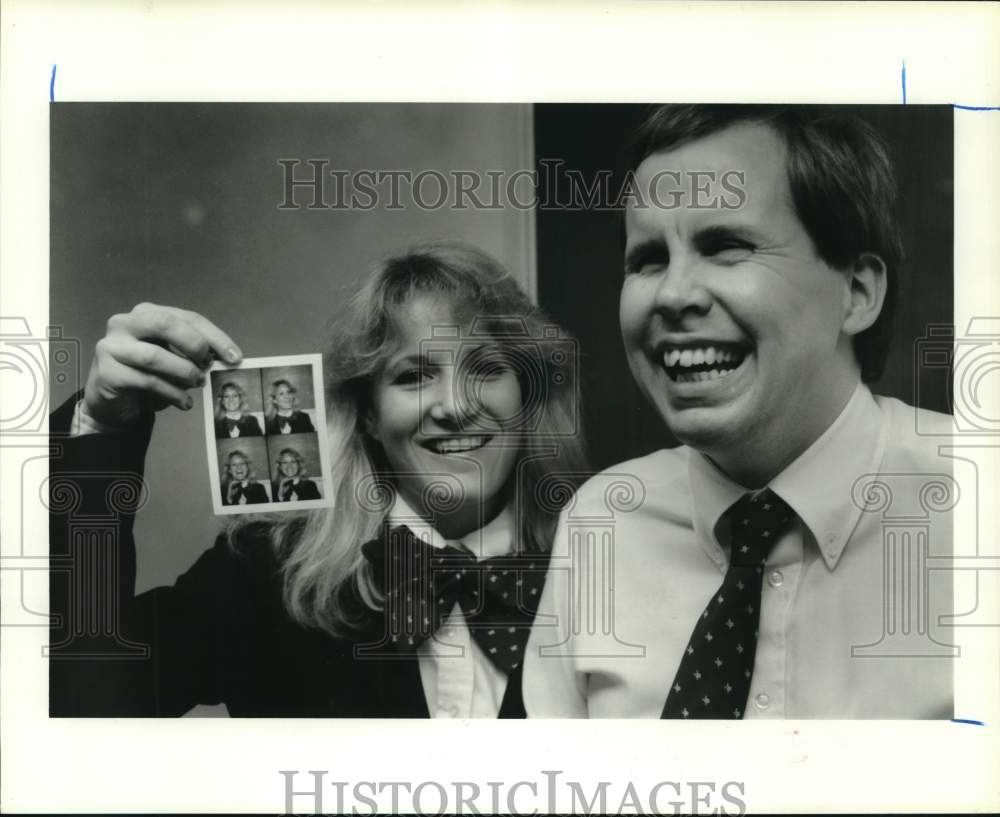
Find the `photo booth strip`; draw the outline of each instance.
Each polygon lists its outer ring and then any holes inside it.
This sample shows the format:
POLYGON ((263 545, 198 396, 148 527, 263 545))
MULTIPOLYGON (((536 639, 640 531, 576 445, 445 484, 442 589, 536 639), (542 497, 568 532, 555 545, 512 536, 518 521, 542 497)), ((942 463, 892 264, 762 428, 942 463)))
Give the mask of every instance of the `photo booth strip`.
POLYGON ((332 484, 321 354, 247 358, 238 365, 230 367, 217 361, 211 368, 203 390, 205 417, 206 453, 214 514, 222 515, 291 511, 332 506, 332 484), (261 436, 236 437, 216 437, 216 411, 220 404, 218 391, 229 379, 237 379, 244 388, 247 383, 255 384, 262 396, 264 417, 268 413, 270 387, 275 380, 285 379, 295 383, 297 392, 305 397, 307 403, 298 407, 308 418, 313 430, 305 434, 267 434, 264 424, 260 424, 265 433, 261 436), (309 466, 307 478, 316 488, 301 492, 310 495, 318 493, 320 498, 298 499, 293 491, 289 501, 278 501, 276 486, 280 484, 280 476, 275 480, 275 462, 271 452, 289 445, 292 437, 307 440, 309 466), (227 462, 238 451, 246 462, 245 483, 232 490, 226 476, 227 462), (224 372, 234 372, 234 378, 228 378, 224 372))

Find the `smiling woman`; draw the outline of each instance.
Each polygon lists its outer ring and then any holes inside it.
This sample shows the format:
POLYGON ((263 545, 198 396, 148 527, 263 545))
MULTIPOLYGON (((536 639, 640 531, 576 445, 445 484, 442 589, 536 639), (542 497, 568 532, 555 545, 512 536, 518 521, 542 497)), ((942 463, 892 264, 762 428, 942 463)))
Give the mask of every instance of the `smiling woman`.
MULTIPOLYGON (((541 591, 556 517, 584 473, 572 341, 541 315, 497 261, 469 246, 437 243, 388 260, 370 275, 336 330, 326 362, 333 493, 331 509, 239 518, 176 584, 134 596, 134 570, 116 573, 122 643, 149 645, 150 661, 116 660, 94 649, 101 659, 51 662, 50 708, 53 715, 177 715, 197 705, 225 703, 232 715, 371 717, 523 717, 520 686, 521 660, 541 591)), ((53 460, 53 486, 82 471, 112 481, 123 472, 141 473, 152 424, 149 392, 183 409, 192 405, 183 387, 197 386, 214 356, 236 364, 240 356, 228 335, 195 312, 146 304, 109 320, 109 339, 100 344, 82 401, 69 403, 52 417, 53 428, 73 431, 63 457, 53 460), (157 350, 141 373, 132 370, 139 351, 154 344, 157 350)), ((312 397, 295 386, 296 372, 267 372, 271 398, 264 438, 219 441, 227 505, 268 501, 254 464, 273 463, 269 487, 277 503, 319 496, 307 476, 312 434, 299 433, 312 397)), ((53 577, 53 609, 68 621, 74 583, 53 577)), ((53 504, 53 552, 69 548, 69 521, 53 504)), ((224 412, 235 413, 245 401, 240 389, 227 382, 219 390, 224 412)), ((126 553, 118 566, 135 564, 130 520, 122 532, 126 553)), ((99 574, 115 573, 116 564, 95 567, 99 574)), ((104 495, 106 487, 99 479, 90 488, 104 495)))

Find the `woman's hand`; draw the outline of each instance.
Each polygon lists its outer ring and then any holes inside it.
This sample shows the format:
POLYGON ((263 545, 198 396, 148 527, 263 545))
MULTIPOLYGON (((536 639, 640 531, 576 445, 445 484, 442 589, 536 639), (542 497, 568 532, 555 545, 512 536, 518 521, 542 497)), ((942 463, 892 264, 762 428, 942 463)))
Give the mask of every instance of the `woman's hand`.
POLYGON ((142 302, 129 313, 113 315, 108 321, 106 335, 96 345, 95 354, 85 389, 83 410, 92 419, 107 425, 122 428, 135 424, 146 409, 159 410, 170 404, 187 411, 194 404, 187 390, 204 385, 205 371, 216 358, 232 365, 241 360, 242 354, 231 338, 210 321, 196 312, 142 302))

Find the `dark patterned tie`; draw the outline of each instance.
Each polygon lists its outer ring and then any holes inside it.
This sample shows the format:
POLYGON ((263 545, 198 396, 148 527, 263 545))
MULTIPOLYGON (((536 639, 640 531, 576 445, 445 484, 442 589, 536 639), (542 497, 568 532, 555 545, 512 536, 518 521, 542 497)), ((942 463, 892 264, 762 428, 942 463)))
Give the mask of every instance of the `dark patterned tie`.
POLYGON ((291 480, 288 480, 282 488, 281 493, 281 501, 287 502, 290 501, 293 491, 295 486, 291 480))
POLYGON ((433 635, 457 602, 461 607, 473 638, 495 666, 509 674, 520 665, 545 578, 548 561, 548 554, 529 553, 477 561, 471 552, 450 546, 436 548, 422 541, 405 526, 390 529, 383 538, 362 545, 363 554, 373 567, 377 586, 384 589, 386 618, 389 640, 394 650, 413 654, 421 643, 433 635))
POLYGON ((742 719, 750 689, 757 644, 764 564, 774 544, 792 520, 793 510, 768 488, 742 496, 724 515, 731 526, 730 563, 720 588, 712 597, 695 626, 663 709, 662 718, 742 719))

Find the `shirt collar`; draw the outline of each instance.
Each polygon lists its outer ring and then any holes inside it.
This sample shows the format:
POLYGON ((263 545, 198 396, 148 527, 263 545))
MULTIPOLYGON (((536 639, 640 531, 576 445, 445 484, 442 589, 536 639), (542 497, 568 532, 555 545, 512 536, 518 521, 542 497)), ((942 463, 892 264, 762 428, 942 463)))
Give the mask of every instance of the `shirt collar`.
MULTIPOLYGON (((478 560, 507 555, 512 552, 513 514, 509 505, 484 526, 464 536, 457 542, 472 553, 478 560)), ((411 529, 417 536, 432 547, 439 548, 455 544, 455 540, 447 540, 432 526, 427 523, 397 492, 394 501, 387 518, 390 526, 404 525, 411 529)))
MULTIPOLYGON (((842 412, 826 431, 804 452, 772 480, 769 487, 789 504, 813 536, 828 568, 834 570, 863 512, 851 498, 854 484, 862 475, 877 472, 884 456, 888 431, 880 410, 867 387, 859 383, 842 412)), ((715 535, 715 529, 721 515, 746 492, 745 488, 732 481, 703 454, 693 451, 689 463, 695 533, 711 558, 724 570, 728 560, 715 535)))

